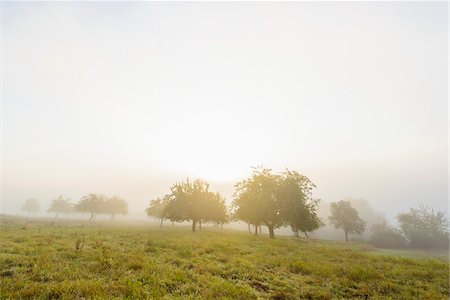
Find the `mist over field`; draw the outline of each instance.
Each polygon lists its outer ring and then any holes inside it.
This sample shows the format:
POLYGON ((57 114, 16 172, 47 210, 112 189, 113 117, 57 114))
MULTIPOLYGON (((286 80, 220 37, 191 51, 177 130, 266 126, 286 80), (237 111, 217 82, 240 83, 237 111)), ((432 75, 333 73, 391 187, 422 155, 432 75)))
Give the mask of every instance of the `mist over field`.
POLYGON ((11 299, 449 299, 448 135, 448 74, 449 2, 427 2, 28 2, 0 2, 0 298, 11 299))
POLYGON ((143 218, 148 201, 167 191, 170 185, 188 177, 205 179, 231 203, 234 184, 249 175, 252 166, 263 165, 282 172, 287 167, 303 173, 317 185, 313 196, 327 203, 350 197, 366 199, 372 208, 392 218, 401 211, 422 203, 445 211, 448 205, 447 146, 448 22, 446 3, 257 3, 9 3, 2 3, 2 188, 0 209, 4 213, 17 214, 26 198, 37 198, 45 208, 60 194, 77 201, 88 192, 119 195, 129 202, 130 217, 143 218))

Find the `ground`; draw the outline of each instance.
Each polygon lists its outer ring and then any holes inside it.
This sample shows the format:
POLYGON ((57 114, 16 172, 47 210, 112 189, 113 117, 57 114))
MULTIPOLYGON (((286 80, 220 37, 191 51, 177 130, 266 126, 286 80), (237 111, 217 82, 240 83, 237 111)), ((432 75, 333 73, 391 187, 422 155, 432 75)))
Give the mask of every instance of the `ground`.
POLYGON ((0 218, 0 299, 37 298, 157 298, 302 299, 340 299, 344 298, 399 299, 449 299, 449 265, 446 256, 431 257, 423 252, 411 258, 413 252, 400 251, 379 251, 366 244, 329 242, 288 237, 277 237, 274 241, 265 236, 256 236, 243 232, 210 228, 193 233, 186 227, 179 226, 162 228, 148 225, 110 225, 106 222, 101 223, 50 221, 29 221, 27 225, 24 219, 0 218), (85 241, 84 246, 79 254, 74 250, 77 239, 82 240, 84 235, 85 241))

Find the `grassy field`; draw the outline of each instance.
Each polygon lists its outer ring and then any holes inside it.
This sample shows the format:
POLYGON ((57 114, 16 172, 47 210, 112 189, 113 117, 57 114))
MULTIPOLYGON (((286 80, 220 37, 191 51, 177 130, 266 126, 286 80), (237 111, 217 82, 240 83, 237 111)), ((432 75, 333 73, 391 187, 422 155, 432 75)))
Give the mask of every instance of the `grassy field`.
POLYGON ((162 228, 147 226, 110 226, 99 224, 32 222, 25 227, 22 219, 2 219, 0 231, 0 299, 36 298, 166 298, 299 299, 340 299, 344 298, 399 299, 449 299, 449 266, 446 258, 430 258, 423 255, 419 258, 401 257, 402 253, 378 251, 365 244, 349 244, 280 237, 272 241, 266 236, 254 236, 247 233, 209 228, 192 234, 187 227, 162 228), (85 245, 80 254, 75 252, 75 241, 85 235, 85 245))

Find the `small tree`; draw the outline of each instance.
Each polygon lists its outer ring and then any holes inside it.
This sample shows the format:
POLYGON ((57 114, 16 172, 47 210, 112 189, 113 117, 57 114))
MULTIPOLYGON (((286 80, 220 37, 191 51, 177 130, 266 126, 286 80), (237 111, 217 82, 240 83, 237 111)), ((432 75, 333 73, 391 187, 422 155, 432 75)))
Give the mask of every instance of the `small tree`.
POLYGON ((161 228, 163 226, 163 222, 166 217, 164 213, 165 212, 165 208, 170 200, 170 195, 166 195, 162 198, 158 198, 150 201, 149 203, 149 207, 147 207, 145 211, 148 216, 150 216, 161 219, 160 220, 160 224, 161 228))
POLYGON ((353 233, 360 234, 364 232, 366 223, 361 219, 359 218, 357 210, 351 207, 350 202, 341 200, 340 202, 331 203, 330 210, 331 208, 331 215, 329 218, 330 223, 337 229, 342 229, 344 230, 346 242, 348 242, 348 235, 353 233))
POLYGON ((104 209, 104 205, 106 197, 104 195, 91 193, 85 196, 75 205, 74 210, 80 212, 86 212, 91 214, 89 220, 89 221, 95 218, 97 214, 102 213, 104 209))
POLYGON ((40 204, 38 200, 34 198, 31 198, 26 200, 22 207, 22 211, 35 214, 40 211, 40 204))
POLYGON ((422 205, 418 209, 410 208, 410 211, 406 213, 401 213, 396 217, 401 229, 408 240, 410 246, 420 248, 449 248, 449 243, 448 221, 444 212, 439 211, 435 212, 434 209, 422 205))
POLYGON ((53 212, 57 215, 55 215, 56 219, 60 213, 64 213, 67 214, 71 213, 73 209, 73 205, 70 201, 70 199, 65 199, 61 196, 59 196, 59 197, 53 200, 52 201, 51 205, 47 211, 48 212, 53 212))
POLYGON ((116 215, 127 215, 128 213, 128 206, 127 202, 123 199, 119 197, 115 196, 107 198, 106 198, 103 204, 103 207, 102 212, 108 214, 110 214, 111 218, 112 221, 116 215))

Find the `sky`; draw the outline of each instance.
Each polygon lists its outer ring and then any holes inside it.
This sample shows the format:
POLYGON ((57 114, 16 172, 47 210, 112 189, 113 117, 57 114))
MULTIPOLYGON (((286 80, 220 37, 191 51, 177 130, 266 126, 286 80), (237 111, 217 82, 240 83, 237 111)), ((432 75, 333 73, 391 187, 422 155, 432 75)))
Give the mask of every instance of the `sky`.
POLYGON ((49 3, 1 2, 1 84, 1 127, 2 131, 1 198, 0 213, 19 213, 22 202, 31 197, 39 199, 44 208, 60 194, 75 200, 90 192, 118 195, 128 200, 131 214, 142 215, 149 200, 168 193, 170 185, 187 177, 206 179, 231 202, 234 183, 250 175, 251 167, 263 164, 277 172, 287 167, 307 175, 317 186, 313 196, 328 202, 354 197, 366 199, 374 209, 391 217, 420 203, 447 211, 448 204, 448 2, 135 2, 97 2, 49 3))

